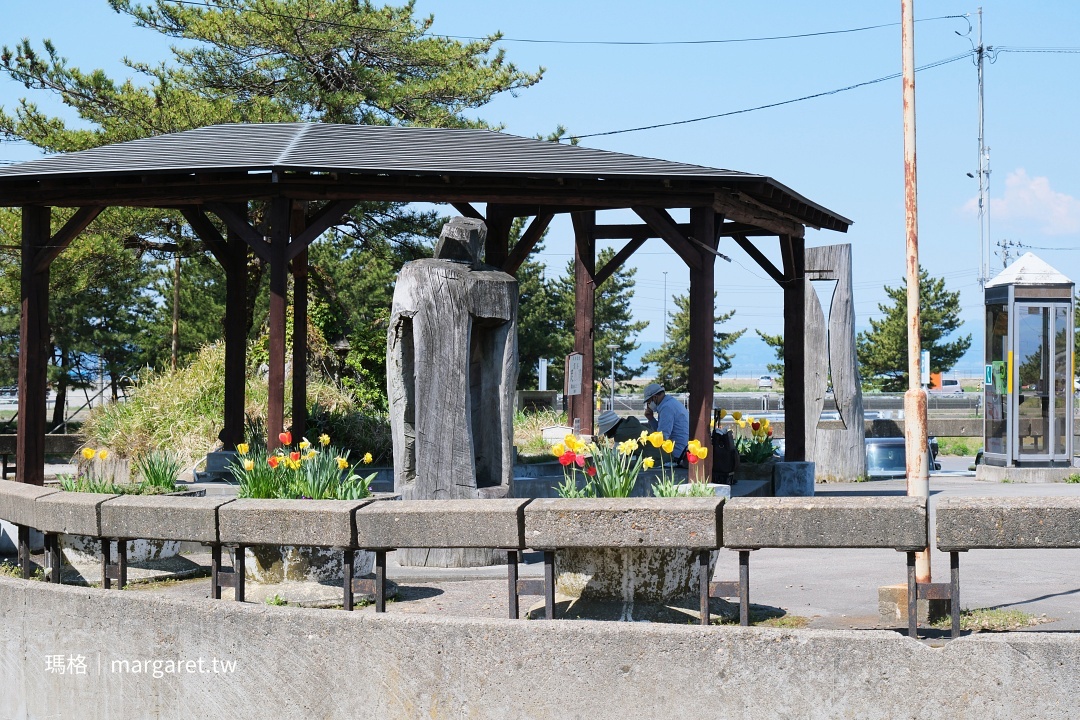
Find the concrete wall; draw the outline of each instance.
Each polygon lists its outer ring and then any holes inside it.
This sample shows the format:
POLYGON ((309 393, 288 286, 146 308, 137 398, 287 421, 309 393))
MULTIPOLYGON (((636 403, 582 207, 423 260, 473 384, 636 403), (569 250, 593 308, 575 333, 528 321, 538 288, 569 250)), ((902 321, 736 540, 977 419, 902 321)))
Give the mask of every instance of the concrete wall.
POLYGON ((1064 718, 1075 717, 1080 691, 1080 636, 1024 633, 958 639, 937 650, 887 631, 797 631, 603 622, 478 620, 283 608, 226 602, 174 600, 147 594, 64 587, 0 577, 0 718, 281 718, 696 718, 1064 718), (111 671, 113 660, 199 661, 236 661, 235 673, 138 674, 111 671), (47 656, 85 656, 86 675, 47 673, 47 656))

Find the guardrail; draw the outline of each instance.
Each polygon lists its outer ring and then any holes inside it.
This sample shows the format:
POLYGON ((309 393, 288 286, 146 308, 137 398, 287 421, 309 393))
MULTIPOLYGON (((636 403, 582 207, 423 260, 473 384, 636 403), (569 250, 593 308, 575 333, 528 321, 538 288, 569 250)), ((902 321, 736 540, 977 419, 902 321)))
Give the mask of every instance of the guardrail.
POLYGON ((508 616, 518 618, 520 552, 529 549, 544 551, 544 590, 546 617, 554 618, 554 552, 574 548, 681 548, 696 551, 696 563, 707 568, 711 553, 723 547, 739 552, 739 581, 709 583, 708 573, 700 572, 701 623, 708 624, 710 597, 739 597, 741 625, 749 624, 749 555, 760 548, 891 548, 907 554, 908 634, 917 636, 917 598, 951 598, 954 636, 959 633, 959 582, 957 553, 973 549, 1080 548, 1080 498, 943 498, 937 505, 937 547, 952 555, 952 583, 929 586, 915 583, 914 553, 929 546, 926 500, 901 496, 790 498, 699 498, 555 499, 360 501, 248 500, 214 497, 130 496, 70 492, 0 480, 0 516, 19 528, 19 559, 24 578, 30 576, 29 529, 45 532, 47 581, 60 583, 59 533, 91 536, 101 540, 103 587, 110 590, 112 579, 126 585, 126 545, 132 539, 174 540, 207 544, 213 552, 211 581, 214 599, 220 599, 221 587, 234 587, 236 600, 244 601, 244 548, 253 545, 288 545, 335 548, 346 554, 343 605, 350 611, 357 588, 375 595, 377 612, 385 612, 386 551, 403 548, 491 548, 507 550, 508 616), (353 553, 363 550, 377 553, 374 585, 352 578, 353 553), (221 568, 221 547, 236 548, 233 569, 221 568), (119 549, 115 563, 108 555, 114 539, 119 549))

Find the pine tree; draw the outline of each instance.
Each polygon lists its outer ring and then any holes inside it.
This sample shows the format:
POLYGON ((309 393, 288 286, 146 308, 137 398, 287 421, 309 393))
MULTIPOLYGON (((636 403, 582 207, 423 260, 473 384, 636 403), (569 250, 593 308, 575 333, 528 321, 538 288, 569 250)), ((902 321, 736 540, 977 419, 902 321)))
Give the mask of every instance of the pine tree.
MULTIPOLYGON (((667 328, 667 342, 645 354, 643 361, 657 366, 658 370, 656 380, 669 392, 684 392, 688 390, 690 355, 690 332, 689 294, 673 297, 676 310, 670 313, 667 328)), ((714 375, 722 375, 730 369, 734 355, 728 351, 732 344, 745 333, 745 329, 732 332, 719 332, 714 330, 714 375)), ((714 316, 714 328, 728 322, 736 313, 732 311, 714 316)))
POLYGON ((784 338, 783 334, 774 335, 766 334, 759 330, 755 329, 756 333, 766 344, 772 348, 775 354, 776 362, 767 364, 767 368, 774 376, 778 378, 780 384, 783 385, 785 369, 786 367, 784 360, 784 338))
MULTIPOLYGON (((900 286, 883 288, 893 303, 878 306, 884 316, 877 320, 870 319, 871 330, 859 333, 857 339, 857 352, 861 375, 865 384, 873 388, 891 392, 900 392, 908 388, 907 315, 907 289, 905 280, 900 286)), ((962 326, 960 318, 960 293, 946 290, 943 278, 931 278, 925 269, 920 267, 920 331, 922 348, 930 352, 930 372, 935 373, 948 372, 970 347, 972 339, 970 334, 949 342, 945 340, 962 326)))

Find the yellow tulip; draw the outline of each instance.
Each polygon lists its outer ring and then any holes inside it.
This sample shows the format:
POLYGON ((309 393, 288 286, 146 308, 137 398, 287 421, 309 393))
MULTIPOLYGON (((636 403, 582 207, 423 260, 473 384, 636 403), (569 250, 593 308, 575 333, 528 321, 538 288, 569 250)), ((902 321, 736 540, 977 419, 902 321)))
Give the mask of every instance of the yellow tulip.
POLYGON ((663 442, 661 447, 664 452, 669 454, 673 452, 674 446, 673 440, 667 440, 663 442))
POLYGON ((341 457, 336 458, 337 465, 340 470, 344 470, 348 467, 348 463, 345 459, 341 457))
POLYGON ((250 459, 246 459, 243 463, 244 470, 249 471, 253 470, 254 466, 254 461, 250 459))
POLYGON ((645 469, 649 469, 653 468, 655 463, 653 457, 645 457, 642 464, 645 469))
POLYGON ((249 448, 248 444, 244 443, 239 443, 236 447, 238 454, 242 456, 247 454, 249 452, 249 448))
POLYGON ((727 410, 723 408, 722 407, 719 411, 718 420, 723 420, 727 415, 727 410))
POLYGON ((564 438, 563 442, 568 448, 573 449, 575 445, 578 441, 575 435, 571 434, 567 434, 564 438))
POLYGON ((92 460, 96 455, 96 451, 91 448, 84 448, 82 451, 82 455, 84 459, 88 460, 92 460))
POLYGON ((367 451, 361 460, 365 464, 369 464, 373 462, 373 457, 371 453, 367 451))
POLYGON ((659 431, 655 431, 649 435, 648 439, 651 445, 655 448, 660 448, 664 442, 663 433, 659 431))
POLYGON ((700 459, 705 459, 708 454, 708 447, 700 446, 693 451, 696 456, 700 459))
POLYGON ((560 457, 566 453, 567 447, 562 443, 558 443, 552 446, 551 451, 553 456, 560 457))
POLYGON ((747 423, 746 422, 738 418, 737 422, 739 427, 744 429, 747 425, 747 423))
POLYGON ((742 417, 742 413, 739 411, 733 411, 732 413, 732 417, 736 422, 741 421, 742 417))
POLYGON ((102 449, 97 452, 97 457, 102 460, 106 459, 108 455, 108 450, 106 449, 102 449))
POLYGON ((688 449, 696 453, 701 446, 700 441, 696 439, 692 439, 688 441, 688 449))
POLYGON ((328 434, 324 433, 319 436, 319 441, 322 446, 327 446, 330 442, 330 438, 328 434))

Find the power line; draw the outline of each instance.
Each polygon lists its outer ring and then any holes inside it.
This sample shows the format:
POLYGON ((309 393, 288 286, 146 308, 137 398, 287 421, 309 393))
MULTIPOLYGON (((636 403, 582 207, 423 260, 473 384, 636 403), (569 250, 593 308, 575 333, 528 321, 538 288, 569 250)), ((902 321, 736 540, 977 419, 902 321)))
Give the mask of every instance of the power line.
MULTIPOLYGON (((854 33, 897 26, 901 23, 894 22, 881 24, 842 29, 785 35, 718 39, 661 41, 612 40, 574 40, 539 38, 521 38, 495 37, 496 42, 511 42, 537 44, 586 45, 609 46, 647 46, 724 44, 771 41, 807 38, 854 33)), ((261 9, 240 9, 240 12, 248 12, 268 17, 274 17, 327 26, 392 34, 414 34, 409 31, 361 25, 339 21, 298 16, 261 9)), ((424 33, 424 36, 457 40, 486 41, 493 39, 488 36, 472 36, 435 33, 424 33)), ((222 5, 196 0, 173 0, 177 4, 223 10, 222 5)), ((916 22, 926 22, 950 19, 967 19, 968 15, 939 16, 921 19, 916 22)))
MULTIPOLYGON (((898 72, 883 77, 832 90, 762 105, 700 117, 617 130, 566 136, 570 140, 606 136, 676 126, 747 113, 759 110, 768 109, 849 91, 854 89, 891 80, 901 77, 902 73, 898 72)), ((944 59, 916 68, 916 71, 922 71, 958 61, 973 56, 976 51, 967 52, 944 59)))

